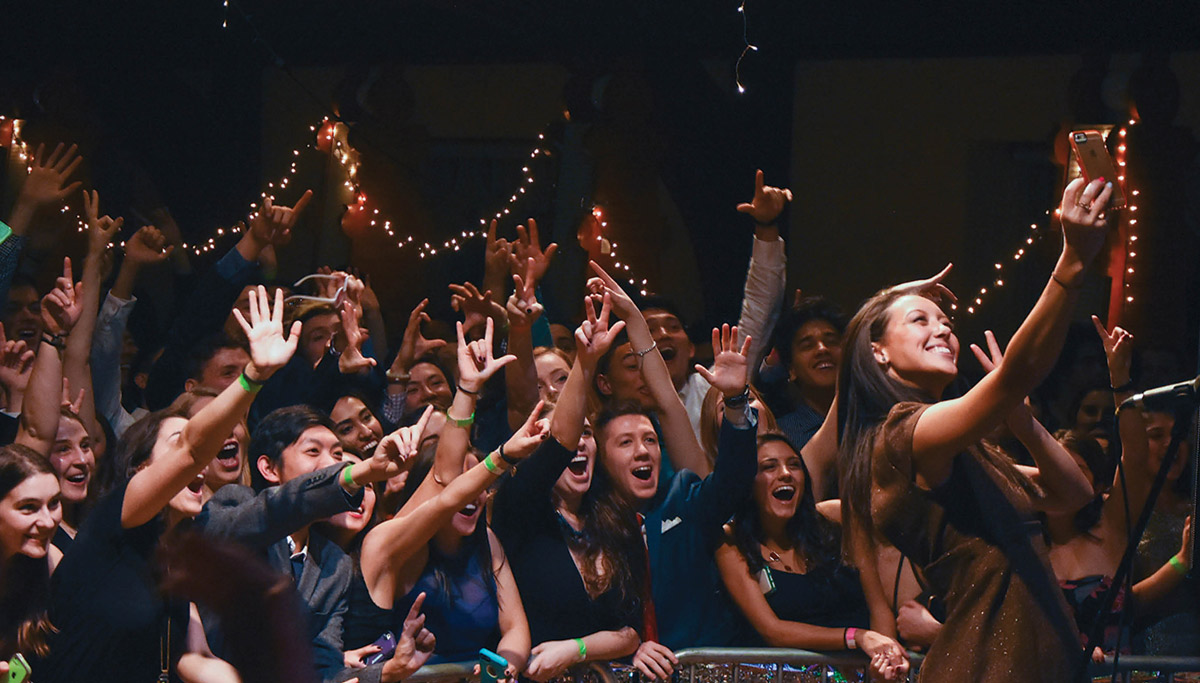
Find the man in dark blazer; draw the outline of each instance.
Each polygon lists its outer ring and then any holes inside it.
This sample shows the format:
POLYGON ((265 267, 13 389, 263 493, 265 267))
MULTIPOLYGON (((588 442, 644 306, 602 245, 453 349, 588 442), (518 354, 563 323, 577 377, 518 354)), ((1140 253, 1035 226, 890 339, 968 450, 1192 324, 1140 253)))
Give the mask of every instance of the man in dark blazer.
MULTIPOLYGON (((334 543, 309 527, 312 523, 362 505, 362 486, 390 478, 412 463, 392 461, 384 452, 357 464, 343 463, 340 443, 329 418, 305 406, 291 406, 266 415, 256 429, 251 442, 252 476, 257 490, 233 484, 222 487, 205 506, 196 523, 207 535, 232 539, 264 555, 271 567, 293 577, 297 592, 308 613, 314 662, 322 680, 331 681, 356 676, 363 683, 389 679, 380 665, 343 673, 342 620, 348 606, 348 591, 353 570, 352 560, 334 543)), ((210 647, 219 656, 223 648, 218 625, 202 611, 210 647)))

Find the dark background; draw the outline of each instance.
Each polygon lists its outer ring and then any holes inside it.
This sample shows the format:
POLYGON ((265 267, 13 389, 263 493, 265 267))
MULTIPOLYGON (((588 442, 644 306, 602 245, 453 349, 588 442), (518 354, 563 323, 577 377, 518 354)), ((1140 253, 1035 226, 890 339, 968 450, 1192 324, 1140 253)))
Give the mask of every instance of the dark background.
MULTIPOLYGON (((294 246, 282 257, 286 279, 349 260, 368 271, 397 322, 420 296, 435 295, 435 313, 447 314, 445 283, 480 278, 481 244, 424 261, 376 232, 346 238, 337 220, 346 199, 328 157, 309 149, 312 125, 328 114, 352 123, 351 141, 363 156, 363 188, 401 234, 437 243, 493 214, 518 184, 537 133, 546 132, 553 155, 533 168, 538 181, 516 213, 535 216, 564 248, 545 295, 552 318, 572 318, 582 265, 573 231, 594 202, 610 211, 611 232, 636 278, 677 299, 698 328, 737 316, 751 227, 732 207, 749 198, 754 168, 797 192, 788 216, 790 286, 831 294, 848 308, 882 285, 930 274, 952 259, 958 265, 952 283, 965 298, 990 282, 992 262, 1009 258, 1062 190, 1055 138, 1074 124, 1120 123, 1135 109, 1142 123, 1131 135, 1131 173, 1144 189, 1143 250, 1136 300, 1121 317, 1145 342, 1190 353, 1197 343, 1196 150, 1191 131, 1200 123, 1200 3, 1032 2, 1010 3, 746 2, 747 36, 757 47, 741 64, 742 96, 734 88, 733 67, 745 44, 737 2, 298 1, 199 2, 25 2, 5 7, 0 72, 0 113, 27 119, 26 140, 78 140, 87 158, 86 176, 115 214, 168 205, 191 242, 235 221, 301 150, 298 174, 279 200, 290 203, 304 186, 319 195, 294 246)), ((990 325, 1010 332, 1044 281, 1058 244, 1052 234, 1037 241, 1029 258, 1007 267, 1009 286, 979 309, 990 325)), ((1080 315, 1107 310, 1107 282, 1097 268, 1080 315)), ((978 335, 983 323, 961 315, 965 336, 978 335)))

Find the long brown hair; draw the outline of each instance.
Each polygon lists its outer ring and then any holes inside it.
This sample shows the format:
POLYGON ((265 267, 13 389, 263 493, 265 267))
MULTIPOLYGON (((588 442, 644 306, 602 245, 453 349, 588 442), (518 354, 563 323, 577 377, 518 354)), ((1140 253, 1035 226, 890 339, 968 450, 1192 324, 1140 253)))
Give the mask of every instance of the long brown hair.
MULTIPOLYGON (((881 341, 891 318, 891 306, 900 298, 915 292, 890 288, 879 292, 865 302, 849 323, 843 341, 843 361, 839 371, 837 408, 839 481, 842 503, 844 548, 853 534, 847 532, 851 524, 859 525, 872 539, 874 527, 871 512, 871 463, 877 437, 890 411, 896 404, 904 402, 935 403, 938 399, 919 388, 904 383, 888 375, 876 360, 872 343, 881 341)), ((1031 496, 1037 496, 1037 488, 1002 451, 980 444, 970 449, 995 467, 1006 479, 1031 496)))
MULTIPOLYGON (((34 558, 17 553, 3 566, 0 593, 0 652, 6 658, 16 652, 31 653, 43 658, 49 654, 47 638, 54 630, 48 615, 50 574, 47 558, 34 558)), ((0 498, 6 496, 17 486, 29 478, 38 474, 49 474, 57 479, 57 474, 46 459, 34 450, 17 444, 0 447, 0 498)))

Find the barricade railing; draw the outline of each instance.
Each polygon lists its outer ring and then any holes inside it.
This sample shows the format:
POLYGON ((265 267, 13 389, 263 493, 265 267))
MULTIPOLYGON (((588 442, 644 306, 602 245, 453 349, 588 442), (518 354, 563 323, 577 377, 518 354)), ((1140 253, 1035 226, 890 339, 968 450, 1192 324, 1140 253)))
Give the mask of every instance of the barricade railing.
MULTIPOLYGON (((859 652, 817 652, 794 649, 768 648, 698 648, 677 651, 678 664, 673 678, 676 683, 831 683, 865 681, 868 659, 859 652)), ((1200 683, 1200 657, 1169 657, 1124 655, 1119 659, 1117 680, 1122 683, 1200 683)), ((590 662, 573 668, 561 679, 573 683, 640 683, 641 679, 633 666, 619 662, 590 662)), ((477 679, 474 673, 475 661, 425 666, 408 679, 407 683, 452 683, 477 679)), ((1090 672, 1094 681, 1107 681, 1112 672, 1112 658, 1105 663, 1093 663, 1090 672)), ((909 652, 912 663, 909 680, 914 682, 922 659, 920 654, 909 652)))

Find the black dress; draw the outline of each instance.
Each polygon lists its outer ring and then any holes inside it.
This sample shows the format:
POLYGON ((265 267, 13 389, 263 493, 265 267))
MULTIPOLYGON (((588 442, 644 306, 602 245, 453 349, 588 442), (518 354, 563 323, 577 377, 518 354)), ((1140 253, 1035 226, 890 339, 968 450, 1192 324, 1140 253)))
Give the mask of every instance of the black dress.
POLYGON ((529 625, 533 644, 585 636, 600 631, 618 630, 627 626, 637 629, 641 624, 641 606, 637 596, 622 596, 618 588, 612 587, 593 600, 589 595, 568 546, 568 536, 576 533, 561 519, 552 501, 552 487, 576 453, 561 446, 554 438, 549 438, 503 482, 494 499, 492 528, 503 545, 521 595, 529 625))
POLYGON ((852 569, 839 565, 815 567, 803 574, 765 569, 773 580, 775 589, 764 597, 779 619, 825 627, 843 628, 852 627, 869 628, 869 611, 859 583, 858 574, 852 569))
POLYGON ((157 519, 132 529, 121 528, 121 514, 127 481, 101 499, 88 518, 52 578, 49 618, 58 631, 49 638, 50 655, 47 661, 34 665, 38 683, 155 681, 161 672, 160 661, 166 658, 172 671, 184 649, 188 622, 188 604, 183 601, 165 601, 157 589, 159 575, 154 560, 161 533, 161 522, 157 519))

